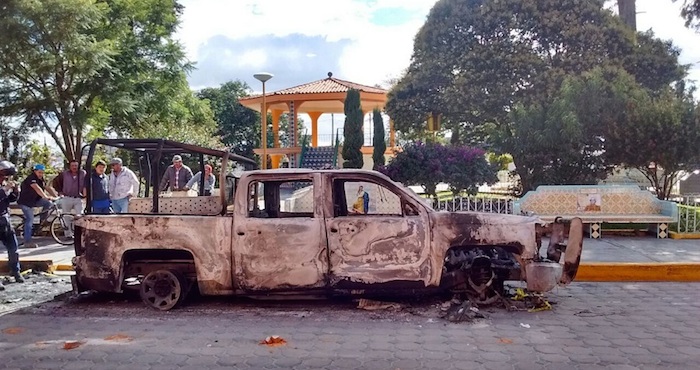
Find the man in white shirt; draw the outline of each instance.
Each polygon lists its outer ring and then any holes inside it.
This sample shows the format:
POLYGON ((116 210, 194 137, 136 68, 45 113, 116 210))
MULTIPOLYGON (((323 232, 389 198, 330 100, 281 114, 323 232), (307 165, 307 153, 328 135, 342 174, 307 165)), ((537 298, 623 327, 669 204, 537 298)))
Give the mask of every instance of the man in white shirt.
POLYGON ((139 181, 136 175, 129 169, 123 166, 121 159, 116 157, 111 160, 110 164, 112 168, 112 171, 109 176, 109 193, 112 203, 112 207, 115 213, 128 213, 128 207, 129 199, 138 194, 139 188, 139 181))

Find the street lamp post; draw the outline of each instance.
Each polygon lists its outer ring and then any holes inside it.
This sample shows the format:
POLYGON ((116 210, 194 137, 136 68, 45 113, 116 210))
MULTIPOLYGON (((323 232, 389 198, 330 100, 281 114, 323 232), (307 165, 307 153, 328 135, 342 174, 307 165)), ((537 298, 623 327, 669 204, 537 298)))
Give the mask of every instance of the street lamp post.
POLYGON ((267 127, 266 122, 267 114, 265 84, 266 81, 270 80, 273 76, 272 74, 264 72, 254 74, 254 78, 262 82, 262 92, 261 117, 261 127, 262 133, 261 137, 262 141, 261 145, 262 149, 262 169, 267 169, 267 127))

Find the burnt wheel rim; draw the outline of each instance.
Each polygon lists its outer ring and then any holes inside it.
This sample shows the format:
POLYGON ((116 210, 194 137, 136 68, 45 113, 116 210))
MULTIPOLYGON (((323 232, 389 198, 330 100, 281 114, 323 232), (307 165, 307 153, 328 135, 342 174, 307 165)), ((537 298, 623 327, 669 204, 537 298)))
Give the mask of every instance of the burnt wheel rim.
POLYGON ((141 283, 141 298, 147 305, 160 310, 168 310, 176 306, 179 301, 182 294, 182 286, 180 281, 174 273, 164 270, 160 270, 149 273, 141 283))

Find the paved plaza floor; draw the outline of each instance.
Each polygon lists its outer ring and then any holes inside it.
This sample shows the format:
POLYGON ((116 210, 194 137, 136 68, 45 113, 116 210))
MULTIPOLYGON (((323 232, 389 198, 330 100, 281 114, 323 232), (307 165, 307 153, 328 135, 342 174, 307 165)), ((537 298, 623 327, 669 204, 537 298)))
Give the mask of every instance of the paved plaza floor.
POLYGON ((196 302, 177 310, 164 313, 145 308, 138 302, 128 301, 67 303, 55 302, 33 307, 0 317, 0 368, 7 369, 232 369, 500 369, 695 369, 700 358, 700 283, 576 283, 551 294, 550 299, 556 303, 554 310, 536 313, 496 310, 486 311, 488 318, 469 323, 450 323, 433 316, 430 311, 403 309, 391 312, 370 312, 357 309, 351 304, 299 303, 236 303, 224 299, 196 302), (273 334, 287 340, 286 346, 272 347, 258 343, 273 334))

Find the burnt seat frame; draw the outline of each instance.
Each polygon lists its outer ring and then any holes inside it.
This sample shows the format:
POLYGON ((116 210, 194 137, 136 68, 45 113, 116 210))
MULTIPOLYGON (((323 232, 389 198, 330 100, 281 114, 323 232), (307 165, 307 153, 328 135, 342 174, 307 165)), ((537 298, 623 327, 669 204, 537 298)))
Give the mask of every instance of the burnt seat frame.
MULTIPOLYGON (((204 155, 222 159, 219 181, 221 188, 220 194, 222 207, 220 215, 227 214, 226 192, 224 188, 227 178, 226 170, 228 166, 228 161, 233 161, 244 166, 246 170, 257 169, 257 162, 250 158, 232 153, 228 151, 208 148, 164 139, 95 139, 88 146, 88 153, 84 167, 87 173, 86 182, 87 199, 85 213, 90 215, 92 208, 92 176, 93 164, 97 147, 101 145, 119 149, 129 150, 138 153, 140 158, 145 157, 148 167, 149 176, 144 176, 146 183, 144 193, 145 197, 152 197, 152 213, 159 214, 159 192, 155 191, 150 195, 150 186, 159 184, 162 176, 160 161, 163 156, 186 153, 199 156, 200 168, 204 169, 204 155), (155 174, 152 184, 152 178, 151 174, 155 174)), ((199 187, 199 195, 203 195, 205 177, 201 176, 199 187)))

